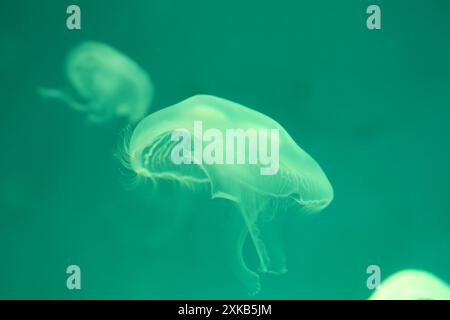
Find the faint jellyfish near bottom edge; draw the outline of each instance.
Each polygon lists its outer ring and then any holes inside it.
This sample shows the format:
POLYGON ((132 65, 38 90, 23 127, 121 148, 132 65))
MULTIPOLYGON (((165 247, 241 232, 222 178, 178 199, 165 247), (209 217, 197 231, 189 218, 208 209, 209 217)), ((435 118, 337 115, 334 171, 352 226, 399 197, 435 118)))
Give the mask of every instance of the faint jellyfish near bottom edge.
POLYGON ((425 271, 412 269, 410 270, 402 270, 390 276, 382 282, 379 288, 370 296, 369 300, 450 300, 450 287, 442 280, 431 273, 425 271))
POLYGON ((147 113, 152 101, 154 90, 150 77, 140 66, 124 54, 108 45, 98 42, 89 41, 82 43, 71 50, 66 57, 64 71, 71 88, 65 89, 57 89, 41 87, 37 91, 42 97, 57 99, 65 103, 74 110, 86 113, 89 121, 103 123, 116 117, 127 118, 130 123, 135 123, 144 117, 147 113))
MULTIPOLYGON (((235 275, 246 288, 248 293, 255 294, 260 290, 260 277, 256 271, 250 269, 244 259, 243 252, 244 243, 248 237, 254 247, 259 267, 258 272, 280 274, 287 271, 285 258, 281 242, 280 221, 286 214, 287 209, 293 207, 302 212, 317 212, 327 207, 333 198, 333 189, 325 174, 315 160, 299 147, 284 129, 274 120, 256 111, 230 101, 212 96, 198 95, 149 115, 139 123, 133 132, 124 154, 124 162, 137 176, 154 181, 161 179, 173 180, 189 188, 207 190, 213 199, 220 198, 229 200, 236 205, 237 210, 227 216, 227 229, 222 237, 226 243, 226 250, 223 254, 229 262, 235 275), (261 175, 261 166, 252 164, 229 164, 221 163, 185 165, 172 162, 171 154, 178 143, 172 139, 172 133, 180 128, 185 128, 197 142, 201 139, 195 131, 195 121, 202 121, 203 130, 214 129, 210 132, 226 134, 227 129, 279 129, 279 169, 275 175, 261 175)), ((268 137, 267 144, 270 146, 272 137, 268 137)))

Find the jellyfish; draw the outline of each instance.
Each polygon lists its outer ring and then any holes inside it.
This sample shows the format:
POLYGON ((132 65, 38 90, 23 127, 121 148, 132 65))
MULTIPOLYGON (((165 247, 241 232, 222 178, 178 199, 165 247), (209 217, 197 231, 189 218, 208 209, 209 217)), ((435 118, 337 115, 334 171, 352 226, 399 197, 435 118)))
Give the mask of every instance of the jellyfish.
POLYGON ((370 300, 450 300, 450 287, 445 282, 434 275, 428 272, 420 270, 403 270, 392 275, 381 283, 380 287, 371 295, 370 300))
POLYGON ((231 202, 236 209, 227 216, 227 229, 223 238, 227 245, 224 255, 235 275, 246 288, 249 294, 256 294, 261 289, 260 274, 266 273, 281 274, 287 271, 285 255, 282 249, 280 230, 280 219, 293 207, 295 211, 312 213, 320 211, 329 205, 333 198, 333 189, 328 179, 316 161, 298 146, 286 131, 273 119, 256 111, 236 103, 218 97, 206 95, 197 95, 151 114, 139 122, 131 135, 124 154, 125 163, 139 178, 148 179, 155 182, 161 179, 174 181, 188 188, 204 190, 210 194, 212 199, 224 199, 231 202), (253 245, 258 266, 250 269, 244 258, 243 248, 247 237, 253 245), (269 152, 279 162, 273 165, 267 161, 269 152), (229 132, 244 134, 240 141, 229 132))
POLYGON ((66 89, 38 88, 38 92, 42 97, 58 99, 77 111, 86 113, 89 121, 103 123, 115 117, 127 118, 130 123, 135 123, 145 116, 150 106, 153 95, 153 86, 148 74, 126 55, 103 43, 89 41, 82 43, 71 50, 65 59, 65 75, 72 88, 66 89))

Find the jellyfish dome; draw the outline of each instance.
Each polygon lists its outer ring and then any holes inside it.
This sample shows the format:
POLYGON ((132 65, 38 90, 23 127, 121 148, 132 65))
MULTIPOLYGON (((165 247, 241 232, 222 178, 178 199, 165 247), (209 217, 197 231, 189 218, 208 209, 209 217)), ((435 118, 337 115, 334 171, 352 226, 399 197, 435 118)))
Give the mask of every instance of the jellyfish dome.
POLYGON ((429 272, 418 270, 403 270, 392 275, 382 282, 379 288, 376 289, 369 299, 373 300, 450 300, 450 287, 445 282, 429 272))
POLYGON ((65 76, 72 87, 66 90, 43 88, 39 88, 38 92, 45 97, 58 99, 69 105, 72 109, 86 113, 89 120, 96 122, 104 122, 116 117, 125 117, 133 124, 141 119, 146 115, 151 103, 154 89, 150 78, 146 72, 132 60, 124 54, 106 44, 91 41, 82 43, 71 50, 65 59, 65 76))
POLYGON ((243 246, 248 236, 256 252, 260 273, 286 273, 286 263, 276 224, 286 210, 292 207, 304 212, 317 212, 327 207, 333 198, 333 189, 325 174, 315 160, 297 145, 285 130, 273 119, 247 107, 221 98, 205 95, 198 95, 149 115, 137 125, 129 141, 125 156, 128 166, 138 176, 153 180, 167 179, 176 181, 191 188, 205 186, 213 199, 220 198, 232 201, 237 209, 229 215, 230 226, 223 238, 228 244, 229 252, 224 253, 235 274, 246 287, 249 293, 257 293, 260 289, 259 274, 248 267, 243 256, 243 246))

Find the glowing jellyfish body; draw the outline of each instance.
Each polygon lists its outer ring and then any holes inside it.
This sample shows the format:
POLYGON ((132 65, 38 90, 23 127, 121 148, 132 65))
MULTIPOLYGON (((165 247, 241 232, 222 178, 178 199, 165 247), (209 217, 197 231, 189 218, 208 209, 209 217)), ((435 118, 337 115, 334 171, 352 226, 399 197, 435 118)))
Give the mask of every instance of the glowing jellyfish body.
POLYGON ((319 166, 307 153, 302 150, 282 127, 274 120, 258 112, 233 102, 213 96, 200 95, 192 97, 173 106, 163 109, 148 116, 140 122, 133 132, 127 151, 127 163, 137 175, 151 179, 171 179, 192 187, 204 183, 210 191, 212 198, 223 198, 233 201, 239 210, 230 215, 230 226, 227 231, 228 246, 229 250, 228 257, 235 272, 251 294, 260 291, 259 275, 248 268, 243 257, 243 247, 246 237, 250 237, 257 254, 260 272, 282 273, 286 271, 286 264, 274 223, 286 208, 291 205, 309 212, 319 211, 327 206, 333 198, 333 190, 326 176, 319 166), (258 152, 267 153, 275 138, 269 134, 264 135, 267 146, 261 145, 262 137, 258 137, 258 143, 249 143, 252 138, 251 132, 276 129, 279 133, 279 145, 277 151, 279 160, 277 173, 262 174, 261 163, 256 164, 232 162, 224 163, 219 161, 206 163, 197 158, 202 156, 193 147, 201 143, 205 153, 212 145, 224 149, 222 158, 235 151, 236 158, 238 142, 231 148, 218 138, 226 136, 229 129, 240 129, 247 133, 247 148, 244 156, 248 159, 256 147, 258 152), (195 164, 175 164, 172 157, 173 151, 180 144, 171 134, 184 130, 192 136, 192 152, 195 164), (200 122, 204 133, 209 132, 208 136, 201 137, 196 127, 200 122))
POLYGON ((75 110, 88 113, 88 119, 94 122, 104 122, 114 117, 127 117, 131 123, 136 122, 145 116, 150 106, 153 95, 153 86, 147 73, 128 57, 110 46, 96 42, 84 42, 70 51, 65 62, 65 74, 69 82, 73 87, 71 91, 75 91, 76 95, 71 94, 68 90, 63 90, 43 88, 39 89, 40 94, 46 97, 59 99, 66 103, 75 110))
POLYGON ((403 270, 392 275, 384 281, 382 283, 378 289, 374 292, 370 298, 370 300, 420 300, 424 299, 441 300, 450 300, 450 287, 440 279, 428 272, 417 270, 403 270))

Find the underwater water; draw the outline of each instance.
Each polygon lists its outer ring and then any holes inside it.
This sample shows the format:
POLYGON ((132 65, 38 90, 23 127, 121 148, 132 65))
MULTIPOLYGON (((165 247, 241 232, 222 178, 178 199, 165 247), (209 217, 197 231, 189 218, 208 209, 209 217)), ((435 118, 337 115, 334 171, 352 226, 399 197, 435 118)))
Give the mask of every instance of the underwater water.
MULTIPOLYGON (((66 29, 66 1, 33 2, 20 0, 0 3, 0 115, 0 298, 123 299, 216 299, 220 298, 293 299, 368 299, 375 292, 367 287, 367 266, 379 265, 382 282, 401 270, 423 270, 448 285, 450 281, 450 84, 450 4, 447 0, 377 1, 382 10, 382 30, 367 30, 366 23, 368 1, 224 1, 138 0, 123 2, 77 0, 82 12, 82 30, 66 29), (244 105, 278 123, 299 147, 317 163, 334 191, 333 201, 319 212, 292 212, 267 239, 280 263, 288 272, 262 272, 257 242, 247 238, 239 252, 233 244, 236 226, 229 213, 238 211, 235 201, 226 198, 211 199, 211 189, 139 177, 122 160, 139 120, 199 94, 215 96, 244 105), (100 55, 99 64, 87 65, 89 77, 96 68, 106 72, 101 81, 83 78, 77 88, 64 70, 68 54, 86 42, 108 47, 128 62, 116 69, 116 56, 100 55), (250 290, 230 262, 241 256, 247 269, 259 274, 260 290, 250 290), (66 267, 77 264, 81 270, 81 290, 66 289, 66 267), (45 87, 71 96, 70 101, 84 105, 79 111, 65 99, 44 99, 39 89, 45 87), (102 109, 101 121, 90 121, 89 114, 102 109)), ((232 193, 241 189, 238 181, 248 173, 240 167, 217 179, 232 193)), ((258 188, 273 190, 273 185, 260 178, 252 180, 258 188)), ((243 203, 252 208, 262 204, 245 197, 243 203)), ((275 216, 282 208, 271 202, 270 214, 275 216)), ((249 120, 237 112, 236 122, 249 120)), ((306 166, 299 160, 298 171, 306 166)), ((89 63, 97 60, 95 51, 89 63)), ((50 98, 56 91, 45 91, 50 98)))

